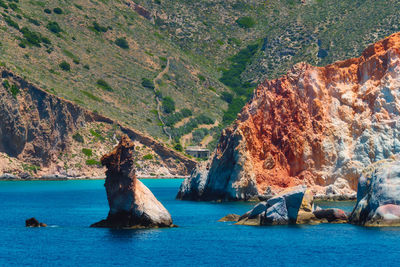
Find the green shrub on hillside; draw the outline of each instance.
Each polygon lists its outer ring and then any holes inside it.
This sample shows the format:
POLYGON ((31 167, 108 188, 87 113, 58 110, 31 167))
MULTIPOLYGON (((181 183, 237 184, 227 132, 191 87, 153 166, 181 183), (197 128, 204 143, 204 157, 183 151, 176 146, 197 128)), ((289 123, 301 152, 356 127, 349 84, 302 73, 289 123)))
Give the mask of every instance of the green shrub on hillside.
POLYGON ((72 137, 74 140, 80 143, 84 143, 84 139, 82 135, 78 133, 75 133, 72 137))
POLYGON ((113 91, 112 87, 104 80, 103 79, 99 79, 98 81, 97 79, 97 86, 103 89, 104 90, 111 92, 113 91))
POLYGON ((25 27, 24 27, 20 30, 24 37, 26 42, 32 45, 39 47, 41 46, 40 43, 42 42, 42 38, 40 34, 30 30, 29 28, 25 27))
POLYGON ((45 11, 44 12, 48 14, 51 14, 53 12, 49 9, 47 8, 43 10, 45 11))
POLYGON ((255 22, 253 18, 249 17, 241 17, 236 20, 236 22, 240 27, 245 28, 252 28, 255 24, 255 22))
POLYGON ((9 3, 9 7, 14 11, 18 10, 18 6, 14 3, 9 3))
POLYGON ((14 84, 13 84, 10 89, 10 91, 13 97, 16 98, 17 95, 20 91, 18 87, 14 84))
POLYGON ((62 61, 59 65, 60 68, 65 71, 70 71, 71 67, 70 69, 70 64, 68 62, 64 61, 62 61))
POLYGON ((9 16, 2 16, 4 17, 4 21, 10 26, 15 28, 15 29, 19 30, 19 26, 17 22, 13 21, 9 16))
POLYGON ((94 20, 93 25, 92 27, 88 27, 91 29, 95 31, 100 33, 101 32, 107 32, 108 28, 100 25, 95 21, 94 20))
POLYGON ((101 102, 102 100, 102 99, 96 96, 91 93, 84 90, 81 90, 82 95, 83 94, 90 99, 94 100, 95 101, 101 102))
POLYGON ((62 32, 62 30, 58 23, 53 21, 54 22, 50 22, 47 24, 47 28, 52 32, 56 34, 60 34, 58 33, 62 32))
POLYGON ((152 160, 153 159, 153 155, 151 154, 147 154, 143 156, 143 160, 152 160))
POLYGON ((98 161, 94 159, 89 159, 87 160, 86 161, 86 165, 91 166, 96 166, 94 165, 101 166, 101 162, 98 161))
POLYGON ((233 94, 226 92, 222 92, 221 95, 221 99, 225 101, 230 104, 231 103, 232 103, 233 98, 233 94))
POLYGON ((8 7, 6 3, 2 0, 0 0, 0 7, 5 8, 3 9, 8 9, 8 7))
POLYGON ((174 145, 174 149, 181 152, 183 151, 183 148, 181 144, 179 143, 178 143, 174 145))
POLYGON ((91 149, 83 148, 82 149, 82 153, 88 157, 90 157, 94 154, 93 153, 91 149))
POLYGON ((118 38, 115 40, 115 44, 120 47, 124 49, 129 49, 129 46, 127 40, 124 38, 118 38))
POLYGON ((146 78, 142 78, 142 83, 141 83, 143 87, 148 88, 153 90, 155 88, 154 83, 150 80, 146 78))
POLYGON ((173 99, 171 97, 167 96, 168 97, 164 97, 162 101, 162 106, 165 113, 171 113, 175 111, 175 103, 173 99))
POLYGON ((62 14, 63 12, 61 8, 57 7, 53 9, 53 12, 56 14, 62 14))

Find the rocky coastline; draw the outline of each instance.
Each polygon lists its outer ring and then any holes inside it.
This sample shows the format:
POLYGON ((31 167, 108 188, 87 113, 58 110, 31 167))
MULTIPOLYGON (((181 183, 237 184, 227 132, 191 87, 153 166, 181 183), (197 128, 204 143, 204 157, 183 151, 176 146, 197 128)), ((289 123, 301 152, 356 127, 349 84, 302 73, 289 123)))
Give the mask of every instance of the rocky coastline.
POLYGON ((284 77, 270 81, 266 80, 257 87, 252 98, 240 112, 236 121, 223 131, 215 152, 210 161, 198 166, 182 184, 176 198, 184 200, 223 201, 266 199, 278 195, 288 188, 305 184, 319 199, 336 200, 355 199, 358 181, 364 169, 371 164, 400 153, 400 96, 398 92, 400 85, 400 33, 396 33, 368 47, 359 58, 354 58, 321 67, 316 67, 303 63, 296 64, 284 77))

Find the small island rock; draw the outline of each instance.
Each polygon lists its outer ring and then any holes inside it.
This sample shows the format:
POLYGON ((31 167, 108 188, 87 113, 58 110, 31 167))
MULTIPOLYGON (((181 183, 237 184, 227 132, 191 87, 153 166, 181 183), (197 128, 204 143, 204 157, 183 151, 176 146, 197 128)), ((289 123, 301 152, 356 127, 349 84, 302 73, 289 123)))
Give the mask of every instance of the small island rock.
POLYGON ((102 165, 107 167, 105 185, 110 211, 106 219, 91 225, 91 227, 122 228, 145 228, 168 227, 173 227, 171 215, 146 186, 142 182, 138 180, 135 174, 133 155, 134 149, 134 145, 128 136, 124 135, 119 143, 112 152, 103 156, 101 160, 102 165))
POLYGON ((39 222, 36 218, 32 217, 32 218, 27 219, 25 222, 26 227, 45 227, 48 226, 44 223, 39 222))

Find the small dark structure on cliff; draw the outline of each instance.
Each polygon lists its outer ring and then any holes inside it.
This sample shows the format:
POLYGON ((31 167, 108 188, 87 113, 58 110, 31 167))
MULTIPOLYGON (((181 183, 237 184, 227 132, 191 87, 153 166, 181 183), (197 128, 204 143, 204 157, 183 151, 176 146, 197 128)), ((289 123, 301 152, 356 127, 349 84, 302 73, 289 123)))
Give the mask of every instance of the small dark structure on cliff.
POLYGON ((189 155, 198 158, 209 158, 210 154, 210 151, 207 149, 199 147, 189 147, 184 151, 189 155))

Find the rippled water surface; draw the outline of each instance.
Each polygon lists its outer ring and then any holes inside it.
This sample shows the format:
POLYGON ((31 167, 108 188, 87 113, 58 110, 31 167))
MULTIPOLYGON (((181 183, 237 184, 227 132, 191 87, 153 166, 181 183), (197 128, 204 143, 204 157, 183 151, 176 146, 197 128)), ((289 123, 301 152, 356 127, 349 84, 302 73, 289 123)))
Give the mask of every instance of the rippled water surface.
MULTIPOLYGON (((89 228, 89 225, 106 217, 108 210, 108 206, 102 180, 86 181, 54 181, 0 182, 0 266, 8 265, 59 266, 108 266, 112 265, 135 266, 196 266, 200 265, 233 266, 253 265, 258 266, 375 266, 397 265, 400 254, 400 230, 393 228, 380 229, 359 227, 350 225, 284 226, 264 227, 239 226, 216 221, 228 213, 242 214, 251 208, 252 203, 211 203, 180 201, 174 199, 182 179, 142 180, 170 212, 179 228, 148 230, 117 230, 89 228), (35 217, 51 226, 46 228, 24 228, 24 220, 30 217, 35 217)), ((319 203, 325 207, 335 205, 351 211, 352 203, 345 203, 319 203)))

